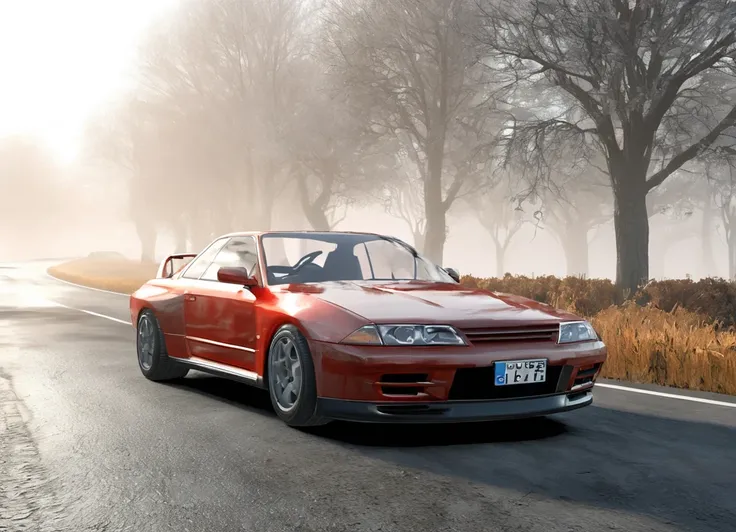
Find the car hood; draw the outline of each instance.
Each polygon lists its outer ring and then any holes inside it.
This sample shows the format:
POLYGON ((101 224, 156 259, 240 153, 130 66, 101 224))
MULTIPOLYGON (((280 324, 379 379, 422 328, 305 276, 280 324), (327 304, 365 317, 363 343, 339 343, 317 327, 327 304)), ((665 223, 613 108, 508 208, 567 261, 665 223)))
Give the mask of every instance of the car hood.
POLYGON ((408 281, 385 282, 365 281, 347 281, 341 282, 322 283, 318 285, 292 285, 286 290, 292 292, 303 292, 349 311, 375 323, 445 323, 464 328, 482 327, 491 325, 501 327, 549 323, 557 323, 564 320, 580 319, 575 315, 558 310, 552 307, 523 297, 477 289, 469 289, 457 284, 408 281))

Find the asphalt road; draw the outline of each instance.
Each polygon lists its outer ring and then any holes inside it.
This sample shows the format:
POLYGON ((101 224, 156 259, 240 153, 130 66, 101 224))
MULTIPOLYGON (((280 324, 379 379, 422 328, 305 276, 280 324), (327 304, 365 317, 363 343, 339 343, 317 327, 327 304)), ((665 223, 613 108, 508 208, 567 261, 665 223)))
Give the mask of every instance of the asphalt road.
MULTIPOLYGON (((356 531, 410 532, 459 531, 736 531, 736 408, 597 387, 594 406, 537 422, 510 422, 461 426, 385 427, 339 423, 308 432, 288 428, 276 418, 263 391, 196 373, 177 384, 155 384, 144 379, 137 368, 132 327, 88 312, 128 321, 127 298, 66 285, 46 277, 44 262, 0 266, 0 531, 206 531, 356 531)), ((687 394, 736 404, 733 398, 703 394, 687 394)))

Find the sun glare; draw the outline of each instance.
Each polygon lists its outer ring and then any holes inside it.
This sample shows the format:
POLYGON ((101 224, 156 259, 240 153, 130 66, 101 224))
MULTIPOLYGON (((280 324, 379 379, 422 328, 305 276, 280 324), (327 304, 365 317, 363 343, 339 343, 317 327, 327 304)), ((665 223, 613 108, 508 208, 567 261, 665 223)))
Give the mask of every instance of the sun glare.
POLYGON ((178 0, 23 0, 0 2, 0 65, 3 81, 0 85, 0 136, 16 134, 32 135, 46 142, 60 162, 70 163, 77 157, 85 122, 96 109, 125 87, 136 48, 148 26, 178 0))

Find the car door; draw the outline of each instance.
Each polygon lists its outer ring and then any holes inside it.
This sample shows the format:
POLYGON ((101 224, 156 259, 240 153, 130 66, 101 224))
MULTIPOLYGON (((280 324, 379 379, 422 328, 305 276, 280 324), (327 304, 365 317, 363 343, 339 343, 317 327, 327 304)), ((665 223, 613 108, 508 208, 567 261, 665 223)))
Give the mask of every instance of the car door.
POLYGON ((255 238, 251 236, 240 236, 229 239, 197 279, 188 286, 185 295, 185 313, 187 344, 189 352, 192 357, 204 359, 215 363, 249 371, 255 371, 256 326, 255 318, 255 296, 248 288, 238 285, 218 282, 217 271, 223 267, 245 267, 252 276, 257 266, 257 251, 255 238))
POLYGON ((184 267, 181 274, 175 274, 172 278, 160 279, 159 283, 166 286, 168 290, 167 297, 160 298, 156 311, 162 329, 165 333, 166 342, 169 355, 181 358, 189 358, 189 351, 186 340, 186 322, 185 318, 186 294, 192 283, 195 283, 229 238, 222 238, 214 241, 184 267))

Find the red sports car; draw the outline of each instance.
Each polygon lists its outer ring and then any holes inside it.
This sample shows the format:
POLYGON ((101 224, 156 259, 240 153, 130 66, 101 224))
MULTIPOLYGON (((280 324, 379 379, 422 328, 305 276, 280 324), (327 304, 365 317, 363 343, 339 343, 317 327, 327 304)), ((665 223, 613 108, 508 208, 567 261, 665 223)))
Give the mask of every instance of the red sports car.
POLYGON ((267 389, 277 415, 290 426, 318 425, 334 419, 373 422, 423 423, 476 421, 539 416, 576 409, 592 404, 592 388, 607 355, 605 345, 591 325, 578 317, 526 298, 461 287, 456 271, 436 266, 397 238, 368 233, 306 232, 234 233, 217 238, 198 255, 173 255, 162 262, 156 279, 150 280, 130 297, 130 312, 137 331, 137 351, 140 370, 153 381, 183 378, 191 368, 267 389), (194 259, 176 272, 172 262, 177 259, 194 259))

